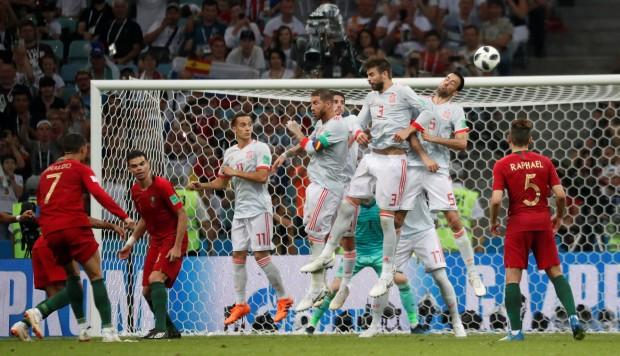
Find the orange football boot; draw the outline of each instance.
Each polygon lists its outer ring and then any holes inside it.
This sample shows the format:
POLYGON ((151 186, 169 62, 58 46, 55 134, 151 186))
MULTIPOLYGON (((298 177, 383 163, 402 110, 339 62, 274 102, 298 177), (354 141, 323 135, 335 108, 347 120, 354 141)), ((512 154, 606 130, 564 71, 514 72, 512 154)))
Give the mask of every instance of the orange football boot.
POLYGON ((285 319, 288 314, 289 310, 292 306, 294 301, 290 298, 282 298, 278 300, 277 305, 277 310, 276 314, 274 318, 274 322, 279 322, 284 319, 285 319))
POLYGON ((235 304, 235 305, 231 310, 230 316, 226 319, 225 319, 224 323, 225 325, 229 325, 235 322, 250 313, 251 310, 249 305, 247 304, 235 304))

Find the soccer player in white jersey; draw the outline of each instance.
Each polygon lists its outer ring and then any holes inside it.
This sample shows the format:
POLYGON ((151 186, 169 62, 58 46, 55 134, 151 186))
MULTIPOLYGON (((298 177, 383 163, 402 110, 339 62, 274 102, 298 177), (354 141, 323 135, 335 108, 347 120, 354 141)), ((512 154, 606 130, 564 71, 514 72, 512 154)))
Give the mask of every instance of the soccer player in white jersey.
POLYGON ((410 128, 404 130, 394 138, 399 141, 404 140, 408 137, 412 138, 411 143, 412 149, 409 154, 409 178, 407 191, 412 197, 424 192, 428 195, 430 209, 433 213, 443 212, 467 268, 468 279, 477 296, 485 296, 486 288, 482 282, 475 266, 473 249, 465 228, 460 219, 449 173, 450 165, 450 150, 466 150, 468 142, 468 128, 464 112, 461 106, 450 102, 464 86, 464 78, 458 73, 454 72, 447 75, 442 81, 432 97, 425 97, 428 109, 421 112, 410 128), (418 132, 422 140, 418 140, 412 133, 418 132))
POLYGON ((397 241, 396 229, 400 228, 406 214, 403 198, 407 184, 407 158, 406 153, 409 147, 408 142, 395 142, 394 138, 397 133, 409 126, 414 109, 423 110, 427 103, 409 87, 392 83, 391 63, 381 58, 371 58, 364 64, 372 90, 367 96, 358 117, 355 133, 356 140, 361 144, 370 144, 371 153, 364 155, 357 168, 346 197, 341 203, 327 244, 320 256, 301 268, 301 272, 315 272, 323 269, 333 261, 333 253, 339 245, 345 231, 348 230, 361 200, 371 198, 374 194, 376 202, 381 210, 380 217, 384 236, 383 249, 383 267, 381 276, 368 295, 377 297, 387 293, 393 283, 394 265, 394 258, 397 241), (370 125, 371 139, 362 131, 370 125))
POLYGON ((467 337, 459 315, 457 300, 454 289, 446 274, 446 262, 443 254, 443 250, 436 231, 433 219, 430 212, 427 200, 423 193, 414 198, 413 207, 405 219, 401 232, 396 254, 396 273, 394 279, 400 291, 410 289, 409 282, 404 270, 412 255, 416 255, 418 259, 424 266, 427 273, 431 274, 440 291, 444 301, 449 310, 454 333, 456 337, 467 337))
MULTIPOLYGON (((294 121, 288 121, 287 128, 297 139, 300 144, 277 159, 274 164, 276 168, 282 163, 286 156, 291 156, 304 151, 311 157, 307 170, 311 184, 306 188, 306 198, 304 206, 304 224, 311 248, 311 260, 316 258, 324 248, 325 240, 331 229, 338 206, 344 193, 344 187, 346 179, 344 172, 348 155, 348 145, 349 129, 342 117, 335 114, 333 103, 333 95, 330 90, 320 89, 311 93, 311 111, 317 120, 314 129, 310 137, 305 137, 299 124, 294 121)), ((311 308, 315 302, 321 298, 325 292, 325 277, 324 270, 312 272, 310 289, 306 295, 296 306, 296 311, 301 311, 311 308)))
MULTIPOLYGON (((337 292, 329 305, 332 310, 341 308, 349 294, 349 290, 348 285, 354 274, 354 267, 356 258, 355 235, 357 218, 353 218, 348 230, 344 232, 341 244, 344 251, 342 267, 342 277, 338 287, 337 292)), ((349 129, 349 154, 346 162, 345 171, 345 192, 347 192, 352 178, 358 165, 359 146, 354 136, 357 118, 355 115, 348 115, 344 118, 345 102, 345 98, 344 93, 332 90, 334 98, 334 108, 336 115, 342 116, 347 124, 349 129)), ((359 207, 356 207, 355 216, 359 217, 359 207)))
POLYGON ((265 274, 269 282, 278 294, 277 311, 273 321, 278 322, 284 319, 293 303, 292 299, 287 296, 278 268, 271 261, 270 251, 274 249, 272 242, 272 219, 273 210, 271 198, 268 192, 268 180, 271 164, 271 153, 269 148, 266 144, 252 139, 253 120, 248 113, 237 113, 231 121, 231 127, 235 134, 237 144, 229 148, 225 152, 222 165, 217 178, 207 183, 194 182, 189 185, 190 189, 198 190, 213 189, 225 189, 231 179, 235 195, 235 209, 231 231, 231 238, 233 246, 232 260, 233 264, 233 280, 235 295, 235 304, 231 311, 230 316, 224 321, 225 325, 232 324, 250 312, 250 307, 246 301, 246 283, 247 279, 246 260, 249 249, 253 252, 255 260, 265 274))

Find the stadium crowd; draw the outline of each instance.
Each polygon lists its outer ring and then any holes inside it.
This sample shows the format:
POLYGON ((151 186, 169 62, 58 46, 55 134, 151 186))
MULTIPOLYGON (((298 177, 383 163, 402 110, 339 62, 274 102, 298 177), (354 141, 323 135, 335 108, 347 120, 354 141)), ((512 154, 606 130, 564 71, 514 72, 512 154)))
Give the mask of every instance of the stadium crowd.
MULTIPOLYGON (((273 0, 269 1, 188 0, 178 3, 165 0, 136 1, 74 0, 0 0, 0 134, 1 180, 0 209, 8 213, 20 208, 18 203, 32 198, 38 183, 38 174, 62 155, 57 142, 66 133, 90 134, 90 79, 240 78, 296 78, 304 76, 304 55, 295 44, 305 33, 308 14, 324 1, 273 0)), ((547 1, 503 0, 338 0, 346 32, 360 62, 372 55, 386 56, 393 64, 396 76, 441 76, 455 68, 468 76, 482 75, 472 64, 472 54, 482 43, 497 47, 503 54, 496 75, 510 75, 513 65, 522 64, 527 54, 544 55, 547 1)), ((617 103, 603 103, 581 127, 587 135, 576 140, 559 163, 571 201, 569 216, 558 236, 563 250, 580 251, 619 250, 620 161, 618 156, 620 121, 617 103)), ((288 101, 256 101, 239 97, 225 98, 189 93, 180 97, 163 100, 167 121, 165 137, 169 176, 197 178, 204 182, 216 176, 221 154, 232 142, 225 118, 242 109, 255 113, 257 139, 269 143, 279 155, 291 142, 284 123, 295 118, 309 128, 312 122, 304 103, 288 101)), ((303 159, 296 159, 271 177, 276 223, 275 245, 279 254, 307 253, 301 221, 303 201, 308 180, 303 159)), ((230 193, 206 192, 196 216, 205 247, 193 253, 229 254, 226 239, 233 210, 230 193)), ((472 147, 462 161, 462 169, 454 172, 466 189, 487 194, 476 181, 480 177, 463 175, 463 171, 482 171, 486 151, 500 149, 503 135, 492 120, 485 120, 470 112, 472 147)), ((478 203, 478 209, 468 209, 478 251, 486 251, 502 244, 485 237, 486 205, 478 203)), ((8 225, 0 227, 0 241, 13 239, 8 225)), ((359 76, 359 73, 342 72, 340 76, 359 76)), ((182 179, 176 182, 181 187, 187 184, 182 179)))

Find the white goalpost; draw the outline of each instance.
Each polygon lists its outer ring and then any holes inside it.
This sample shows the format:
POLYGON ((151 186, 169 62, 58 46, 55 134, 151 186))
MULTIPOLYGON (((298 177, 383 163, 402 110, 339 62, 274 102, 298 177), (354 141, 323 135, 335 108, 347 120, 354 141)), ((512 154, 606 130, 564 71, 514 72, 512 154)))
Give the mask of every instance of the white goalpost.
MULTIPOLYGON (((617 332, 620 309, 620 236, 619 182, 620 175, 620 75, 466 78, 465 88, 454 100, 464 106, 471 132, 468 152, 453 154, 453 180, 477 197, 475 206, 465 207, 461 213, 467 221, 481 276, 488 289, 488 296, 476 298, 467 282, 465 267, 449 236, 442 235, 449 276, 456 290, 464 324, 471 330, 498 331, 504 327, 502 241, 489 236, 487 213, 493 163, 508 151, 504 138, 512 119, 526 116, 535 123, 534 149, 554 159, 569 196, 568 215, 557 237, 563 266, 586 324, 592 329, 617 332)), ((255 137, 269 144, 275 156, 294 144, 285 132, 285 122, 293 119, 310 128, 309 96, 312 89, 323 88, 345 92, 348 112, 356 114, 370 87, 365 79, 293 79, 289 80, 169 80, 91 81, 91 165, 106 190, 136 218, 128 191, 133 182, 124 162, 129 149, 139 149, 147 153, 155 174, 166 177, 181 189, 190 180, 212 180, 225 149, 233 143, 228 121, 239 111, 251 112, 255 118, 255 137)), ((231 190, 219 193, 207 192, 190 203, 190 252, 174 287, 169 290, 169 311, 178 328, 189 334, 219 333, 243 330, 270 331, 273 327, 267 314, 274 314, 276 295, 254 261, 248 262, 248 302, 252 308, 251 316, 226 330, 223 324, 226 307, 234 303, 229 232, 235 200, 231 190)), ((288 293, 300 301, 310 279, 298 270, 307 261, 309 249, 301 224, 300 209, 304 194, 305 175, 303 159, 292 161, 269 178, 274 205, 274 262, 280 267, 288 293)), ((95 234, 101 246, 103 269, 112 305, 113 321, 125 334, 141 334, 153 327, 153 317, 141 294, 142 267, 148 238, 139 243, 128 261, 117 260, 116 252, 124 243, 108 232, 95 234)), ((526 301, 524 328, 541 331, 565 330, 568 326, 548 278, 531 268, 520 284, 526 301)), ((368 291, 377 277, 365 270, 352 280, 351 294, 342 311, 325 313, 319 330, 330 333, 342 327, 358 331, 364 326, 368 291)), ((441 317, 445 308, 438 289, 413 257, 407 271, 417 301, 435 308, 421 308, 421 319, 434 331, 449 330, 450 324, 441 317)), ((394 312, 384 315, 387 329, 408 330, 408 322, 395 289, 390 296, 394 312)), ((394 79, 422 94, 431 94, 442 78, 394 79)), ((276 329, 284 334, 299 328, 310 314, 296 315, 293 311, 276 329)), ((90 207, 92 216, 112 219, 92 198, 90 207)), ((91 298, 87 315, 93 326, 98 326, 98 315, 91 298)))

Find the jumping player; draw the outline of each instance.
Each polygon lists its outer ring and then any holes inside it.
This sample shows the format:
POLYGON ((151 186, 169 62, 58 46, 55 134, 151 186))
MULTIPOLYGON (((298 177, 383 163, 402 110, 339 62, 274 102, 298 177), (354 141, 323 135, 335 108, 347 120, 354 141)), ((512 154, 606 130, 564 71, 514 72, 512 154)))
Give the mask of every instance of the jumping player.
POLYGON ((373 298, 387 293, 393 282, 395 251, 398 239, 396 231, 401 225, 406 214, 402 202, 407 184, 407 160, 406 155, 409 145, 405 142, 394 142, 394 135, 409 126, 414 109, 423 110, 427 104, 411 88, 393 83, 390 63, 386 59, 372 58, 364 64, 372 90, 367 96, 358 117, 355 136, 359 144, 370 144, 372 152, 365 155, 357 167, 346 198, 342 200, 328 241, 320 256, 301 268, 301 272, 315 272, 323 269, 333 261, 333 253, 339 245, 344 233, 349 229, 361 200, 370 198, 374 196, 381 211, 381 224, 384 237, 383 246, 383 267, 381 276, 369 294, 373 298), (371 140, 363 131, 371 124, 371 140))
MULTIPOLYGON (((111 307, 101 270, 101 261, 98 244, 95 239, 83 203, 82 194, 87 191, 110 212, 123 220, 128 227, 133 228, 134 222, 127 214, 100 186, 92 170, 82 163, 88 158, 89 148, 84 136, 77 134, 67 134, 62 141, 64 155, 61 160, 52 164, 42 173, 37 195, 37 204, 40 208, 39 224, 43 235, 54 255, 58 264, 64 266, 68 276, 66 287, 72 308, 79 325, 81 335, 87 332, 88 326, 85 319, 83 305, 83 294, 79 277, 79 270, 74 262, 75 260, 82 266, 91 282, 95 305, 101 316, 103 341, 108 342, 120 341, 116 330, 111 323, 111 307)), ((43 337, 40 326, 41 315, 33 309, 26 310, 25 317, 39 338, 43 337)))
POLYGON ((142 293, 153 313, 155 318, 155 327, 143 338, 148 339, 162 339, 179 338, 180 334, 177 330, 167 312, 168 298, 166 288, 172 287, 182 266, 182 259, 186 252, 188 243, 187 230, 188 220, 180 198, 176 193, 172 184, 164 178, 152 174, 150 164, 144 152, 135 150, 129 152, 126 159, 130 173, 135 177, 136 182, 131 188, 131 196, 140 218, 131 236, 118 254, 120 259, 128 258, 133 246, 142 236, 147 231, 151 238, 145 259, 142 286, 142 293))
MULTIPOLYGON (((313 132, 309 137, 305 137, 299 124, 294 121, 289 121, 286 126, 299 142, 300 149, 294 149, 287 151, 287 156, 292 156, 299 152, 305 151, 311 158, 307 170, 311 183, 306 189, 306 198, 304 206, 304 223, 311 249, 311 260, 315 259, 322 251, 344 191, 344 184, 346 180, 344 168, 347 164, 349 128, 341 116, 335 114, 333 102, 333 92, 319 89, 311 93, 311 111, 317 120, 313 132)), ((301 311, 311 308, 313 304, 323 297, 325 290, 325 274, 323 269, 312 273, 310 289, 306 295, 296 306, 296 311, 301 311)), ((352 258, 345 252, 345 265, 351 260, 351 268, 355 262, 354 250, 352 258)), ((274 167, 279 166, 282 162, 282 157, 275 162, 274 167)))
POLYGON ((235 210, 232 224, 231 235, 233 246, 232 260, 233 264, 233 277, 236 303, 232 310, 229 318, 224 321, 225 325, 231 324, 250 313, 250 308, 245 298, 247 276, 246 265, 247 252, 251 249, 258 264, 262 269, 278 296, 277 311, 273 321, 278 322, 284 319, 293 303, 292 299, 287 296, 278 268, 271 261, 270 251, 274 249, 272 238, 273 227, 272 223, 273 206, 267 187, 271 164, 271 153, 269 147, 264 143, 252 139, 253 120, 249 113, 238 113, 232 119, 231 126, 236 138, 237 144, 227 149, 218 177, 207 183, 193 182, 187 188, 196 190, 213 189, 225 189, 231 179, 235 195, 235 210))
POLYGON ((450 101, 464 88, 464 78, 458 73, 454 72, 447 75, 437 88, 433 96, 423 98, 427 103, 428 109, 421 112, 410 128, 395 137, 396 141, 404 140, 409 137, 412 148, 408 156, 408 168, 409 181, 408 194, 415 196, 423 192, 428 196, 430 209, 434 213, 443 212, 467 269, 469 283, 477 296, 485 296, 486 288, 482 282, 475 266, 473 248, 467 233, 460 219, 449 173, 450 165, 450 150, 466 150, 468 142, 468 128, 464 112, 461 106, 450 101), (420 140, 411 133, 419 132, 420 140))
POLYGON ((522 302, 519 284, 523 272, 528 266, 528 254, 531 249, 536 260, 539 270, 545 270, 555 289, 557 296, 568 314, 573 336, 577 341, 585 338, 585 330, 580 324, 576 313, 574 300, 571 288, 562 273, 557 247, 555 243, 554 234, 560 227, 565 213, 566 196, 555 168, 550 159, 538 153, 528 150, 532 140, 531 132, 534 125, 528 119, 515 119, 511 124, 508 140, 512 152, 495 163, 493 170, 493 188, 490 211, 490 228, 493 235, 500 236, 500 225, 498 218, 504 191, 507 191, 509 202, 508 221, 505 234, 504 263, 506 270, 505 305, 510 322, 511 330, 501 341, 524 341, 520 311, 522 302), (547 198, 551 190, 555 196, 556 206, 555 216, 551 218, 547 198))

